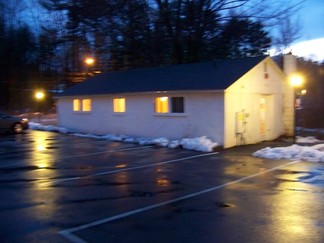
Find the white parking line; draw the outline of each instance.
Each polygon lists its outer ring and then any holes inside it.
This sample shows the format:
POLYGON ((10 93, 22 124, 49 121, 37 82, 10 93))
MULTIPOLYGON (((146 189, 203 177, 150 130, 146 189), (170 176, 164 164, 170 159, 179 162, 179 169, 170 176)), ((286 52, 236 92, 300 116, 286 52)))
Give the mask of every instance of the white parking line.
POLYGON ((146 207, 140 208, 120 214, 110 217, 106 218, 76 227, 60 231, 59 234, 74 243, 85 243, 85 241, 73 233, 78 231, 83 230, 100 225, 131 216, 137 214, 150 210, 154 209, 170 204, 184 200, 199 196, 210 192, 215 191, 228 186, 259 176, 279 169, 293 164, 299 163, 301 161, 293 161, 264 171, 248 176, 239 179, 220 185, 213 187, 200 191, 170 200, 163 202, 151 205, 146 207))
POLYGON ((172 163, 196 158, 209 156, 218 154, 218 152, 213 152, 215 153, 209 153, 185 157, 178 159, 170 160, 157 163, 149 164, 138 166, 113 170, 97 173, 90 175, 81 176, 75 177, 66 178, 47 182, 39 183, 42 185, 53 184, 66 181, 78 180, 79 179, 92 177, 99 176, 116 173, 121 172, 134 170, 146 168, 153 167, 160 165, 172 163))
MULTIPOLYGON (((120 152, 126 151, 139 150, 152 147, 154 146, 142 146, 140 147, 130 147, 122 149, 115 149, 106 151, 91 153, 82 154, 78 155, 74 155, 57 158, 53 158, 53 159, 50 158, 47 160, 52 161, 62 160, 66 159, 83 157, 95 155, 103 154, 107 153, 120 152)), ((25 165, 25 163, 23 162, 20 162, 11 164, 4 165, 0 165, 0 168, 6 168, 19 165, 25 165)))

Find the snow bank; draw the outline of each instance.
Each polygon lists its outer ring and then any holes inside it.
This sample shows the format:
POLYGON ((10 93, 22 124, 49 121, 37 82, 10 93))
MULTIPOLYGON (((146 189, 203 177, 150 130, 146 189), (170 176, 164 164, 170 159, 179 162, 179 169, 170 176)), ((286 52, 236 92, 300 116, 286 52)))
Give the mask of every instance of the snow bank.
POLYGON ((29 122, 29 128, 33 130, 49 131, 53 132, 57 132, 66 134, 69 133, 68 129, 64 128, 51 125, 43 125, 39 123, 31 122, 29 122))
POLYGON ((273 148, 267 147, 263 149, 257 151, 253 153, 253 156, 266 158, 271 159, 281 159, 300 160, 312 162, 324 162, 324 144, 319 144, 311 146, 301 146, 294 144, 294 145, 286 147, 277 147, 273 148))
POLYGON ((304 137, 297 136, 296 139, 297 137, 296 142, 299 143, 319 143, 324 141, 319 140, 312 136, 304 137))
POLYGON ((324 133, 324 129, 322 128, 309 128, 297 127, 297 131, 302 132, 311 132, 320 133, 324 133))
POLYGON ((214 143, 205 136, 201 136, 203 137, 194 138, 190 139, 186 138, 181 140, 180 143, 181 145, 184 149, 193 150, 205 152, 210 152, 214 149, 213 148, 218 146, 218 144, 216 143, 214 143))
POLYGON ((154 145, 172 148, 176 148, 181 147, 185 149, 204 152, 212 152, 218 145, 217 143, 213 142, 205 136, 200 137, 196 138, 186 138, 178 140, 170 140, 164 137, 158 138, 148 138, 142 137, 136 138, 124 135, 117 135, 113 134, 101 135, 88 134, 78 133, 64 128, 51 125, 43 125, 38 123, 30 122, 29 125, 32 130, 38 130, 56 132, 74 135, 74 136, 91 138, 95 139, 99 139, 115 141, 120 141, 130 143, 134 143, 142 145, 154 145))

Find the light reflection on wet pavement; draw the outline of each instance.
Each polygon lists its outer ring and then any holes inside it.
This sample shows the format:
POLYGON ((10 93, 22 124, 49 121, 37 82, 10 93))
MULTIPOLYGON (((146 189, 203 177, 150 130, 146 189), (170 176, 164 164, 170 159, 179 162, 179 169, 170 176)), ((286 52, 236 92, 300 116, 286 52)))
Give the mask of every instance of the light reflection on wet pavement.
POLYGON ((324 169, 323 164, 300 162, 280 167, 292 161, 273 161, 249 156, 251 153, 266 145, 246 146, 222 151, 218 154, 204 154, 178 149, 171 149, 147 146, 143 147, 132 144, 111 142, 38 131, 29 131, 24 134, 0 136, 0 215, 3 220, 0 227, 0 242, 26 242, 30 241, 63 242, 69 240, 58 233, 69 229, 138 210, 139 212, 122 218, 72 232, 77 238, 90 242, 130 242, 308 242, 322 242, 324 234, 324 219, 322 214, 324 207, 324 169), (147 210, 140 210, 160 203, 164 205, 147 210), (212 187, 218 188, 206 193, 198 194, 202 191, 212 187), (171 202, 187 195, 195 195, 190 198, 171 202), (219 185, 227 185, 218 189, 219 185))

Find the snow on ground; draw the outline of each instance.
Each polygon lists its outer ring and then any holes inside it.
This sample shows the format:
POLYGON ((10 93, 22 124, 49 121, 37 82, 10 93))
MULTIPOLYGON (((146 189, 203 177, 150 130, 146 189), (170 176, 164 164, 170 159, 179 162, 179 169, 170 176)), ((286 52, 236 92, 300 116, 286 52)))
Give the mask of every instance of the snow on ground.
POLYGON ((324 144, 318 144, 311 146, 303 146, 295 144, 287 147, 276 147, 272 148, 268 147, 264 148, 253 153, 253 156, 266 158, 271 159, 281 159, 300 160, 312 162, 324 162, 324 144))
POLYGON ((323 133, 324 135, 324 129, 322 128, 309 128, 297 127, 297 131, 300 132, 308 132, 323 133))
MULTIPOLYGON (((280 159, 301 160, 311 162, 324 162, 324 141, 317 139, 313 136, 302 137, 300 136, 296 136, 296 144, 286 147, 273 147, 275 148, 268 147, 264 148, 253 153, 253 156, 266 158, 271 159, 280 159), (308 144, 310 146, 304 146, 308 144)), ((324 129, 312 129, 297 127, 298 131, 303 132, 320 133, 324 133, 324 129)))
POLYGON ((160 138, 151 138, 137 137, 137 138, 124 135, 118 135, 112 134, 102 135, 86 134, 78 133, 75 131, 69 130, 65 128, 52 125, 45 125, 38 123, 34 122, 30 122, 29 125, 30 129, 37 130, 57 132, 82 137, 115 141, 119 141, 138 144, 143 145, 155 145, 172 148, 176 148, 181 147, 185 149, 204 152, 212 152, 218 145, 217 143, 213 142, 205 136, 194 138, 185 138, 177 140, 170 140, 164 137, 160 138))
POLYGON ((319 143, 324 142, 324 141, 322 141, 318 139, 314 138, 316 137, 310 136, 306 137, 296 136, 297 140, 295 141, 298 143, 306 143, 304 144, 308 143, 307 144, 319 143))
MULTIPOLYGON (((181 147, 184 149, 206 152, 211 152, 219 145, 213 142, 205 136, 194 138, 185 138, 177 140, 170 140, 164 137, 158 138, 132 137, 124 135, 107 134, 107 135, 84 134, 71 130, 65 128, 52 125, 46 125, 34 122, 29 123, 31 129, 56 132, 82 137, 115 141, 118 141, 143 145, 155 145, 172 148, 177 148, 181 147)), ((319 140, 312 136, 306 137, 297 137, 296 143, 308 144, 310 145, 316 143, 316 145, 308 146, 303 146, 295 144, 287 147, 276 147, 272 148, 268 147, 264 148, 253 153, 253 156, 271 159, 282 159, 301 160, 313 162, 324 162, 324 141, 319 140)))

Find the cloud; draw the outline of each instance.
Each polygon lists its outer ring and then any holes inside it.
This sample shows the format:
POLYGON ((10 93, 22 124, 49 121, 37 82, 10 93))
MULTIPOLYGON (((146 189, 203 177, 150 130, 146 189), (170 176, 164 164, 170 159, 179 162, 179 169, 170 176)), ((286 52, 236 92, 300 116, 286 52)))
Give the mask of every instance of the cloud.
MULTIPOLYGON (((303 57, 307 59, 311 59, 311 60, 320 62, 324 61, 324 38, 317 38, 319 39, 315 39, 306 41, 302 41, 291 45, 292 46, 288 48, 283 52, 285 53, 292 52, 292 54, 299 57, 303 57)), ((274 48, 270 50, 269 51, 270 56, 278 55, 279 54, 276 48, 274 48)))
POLYGON ((315 61, 323 61, 324 59, 324 38, 318 38, 320 39, 315 39, 307 41, 303 41, 292 45, 290 49, 294 55, 304 57, 308 59, 311 59, 315 61))

